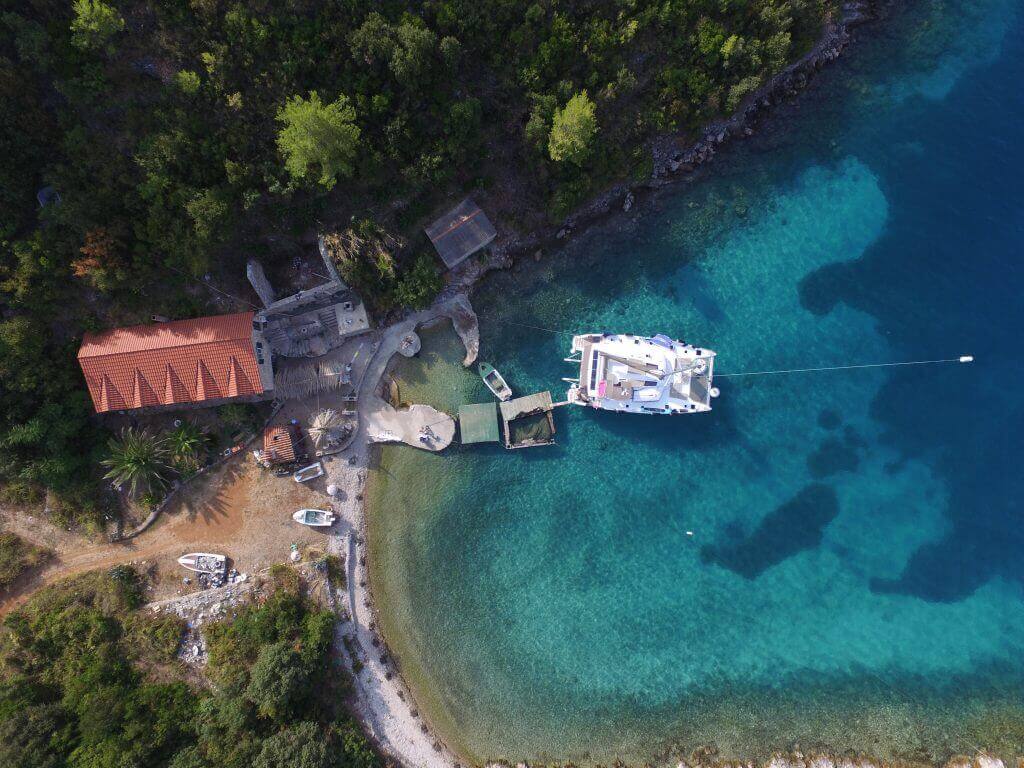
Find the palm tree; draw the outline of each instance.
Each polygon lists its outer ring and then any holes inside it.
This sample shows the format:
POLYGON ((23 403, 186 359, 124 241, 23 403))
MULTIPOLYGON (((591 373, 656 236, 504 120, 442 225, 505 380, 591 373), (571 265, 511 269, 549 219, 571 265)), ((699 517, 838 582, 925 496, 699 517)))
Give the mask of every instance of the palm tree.
POLYGON ((118 487, 127 486, 132 496, 162 488, 168 483, 165 474, 169 468, 167 460, 169 454, 166 439, 155 435, 147 430, 136 430, 129 426, 123 430, 119 438, 110 440, 108 444, 109 456, 100 463, 109 470, 104 477, 118 487))
POLYGON ((180 470, 191 470, 196 468, 205 456, 208 444, 208 435, 201 427, 190 421, 183 421, 167 434, 167 448, 175 466, 180 470))
POLYGON ((331 431, 340 425, 341 419, 334 409, 326 409, 315 414, 310 423, 309 433, 315 444, 318 448, 322 446, 323 442, 329 438, 331 431))

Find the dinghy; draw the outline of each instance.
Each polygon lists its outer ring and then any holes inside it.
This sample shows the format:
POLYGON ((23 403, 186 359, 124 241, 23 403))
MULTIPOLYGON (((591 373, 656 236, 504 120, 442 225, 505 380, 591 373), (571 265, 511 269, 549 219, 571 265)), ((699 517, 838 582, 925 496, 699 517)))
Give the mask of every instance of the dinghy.
POLYGON ((478 366, 478 371, 488 389, 501 401, 508 401, 512 396, 512 391, 500 373, 492 366, 488 363, 484 362, 480 362, 478 366))
POLYGON ((312 527, 327 527, 332 525, 336 521, 336 516, 330 510, 314 509, 301 509, 292 514, 292 518, 295 522, 312 527))
POLYGON ((324 471, 322 463, 318 462, 314 464, 300 469, 294 473, 293 478, 296 482, 303 483, 324 475, 324 471))
POLYGON ((204 553, 188 553, 178 558, 178 563, 183 567, 187 569, 198 573, 213 574, 224 574, 226 570, 226 557, 218 554, 204 553))

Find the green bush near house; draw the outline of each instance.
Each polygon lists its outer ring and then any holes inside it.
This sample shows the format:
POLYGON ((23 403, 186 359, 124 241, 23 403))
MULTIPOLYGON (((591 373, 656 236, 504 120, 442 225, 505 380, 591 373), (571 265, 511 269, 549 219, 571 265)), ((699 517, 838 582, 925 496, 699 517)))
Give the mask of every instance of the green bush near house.
POLYGON ((147 431, 128 427, 123 430, 118 438, 109 440, 107 456, 100 463, 108 469, 103 479, 111 481, 112 485, 126 488, 129 494, 134 497, 162 490, 167 484, 171 458, 166 437, 147 431))

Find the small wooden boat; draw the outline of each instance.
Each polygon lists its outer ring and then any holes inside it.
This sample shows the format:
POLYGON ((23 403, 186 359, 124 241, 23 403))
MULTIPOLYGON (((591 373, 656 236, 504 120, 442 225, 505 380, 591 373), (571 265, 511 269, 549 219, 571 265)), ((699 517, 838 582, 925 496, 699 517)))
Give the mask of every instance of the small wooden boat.
POLYGON ((320 477, 324 475, 324 470, 321 462, 316 463, 300 469, 294 473, 293 478, 296 482, 302 483, 320 477))
POLYGON ((312 527, 327 527, 332 525, 336 521, 336 517, 331 510, 313 509, 301 509, 292 514, 292 518, 295 522, 312 527))
POLYGON ((195 572, 209 574, 224 574, 226 571, 226 565, 227 561, 225 556, 217 554, 205 553, 188 553, 178 558, 178 562, 182 567, 195 572))
POLYGON ((481 361, 478 365, 478 371, 488 389, 501 401, 508 401, 512 396, 512 390, 498 371, 488 363, 481 361))

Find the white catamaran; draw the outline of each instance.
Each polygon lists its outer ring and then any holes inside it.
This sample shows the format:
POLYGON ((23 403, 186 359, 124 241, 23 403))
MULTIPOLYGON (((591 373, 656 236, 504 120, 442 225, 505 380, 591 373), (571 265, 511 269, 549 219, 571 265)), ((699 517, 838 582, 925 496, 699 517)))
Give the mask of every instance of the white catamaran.
POLYGON ((719 394, 712 384, 715 351, 696 347, 660 334, 650 337, 627 334, 585 334, 572 337, 572 355, 565 360, 580 366, 579 379, 564 379, 571 384, 567 396, 568 402, 611 411, 652 414, 678 414, 711 411, 711 399, 719 394))

